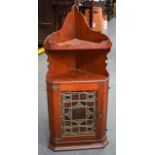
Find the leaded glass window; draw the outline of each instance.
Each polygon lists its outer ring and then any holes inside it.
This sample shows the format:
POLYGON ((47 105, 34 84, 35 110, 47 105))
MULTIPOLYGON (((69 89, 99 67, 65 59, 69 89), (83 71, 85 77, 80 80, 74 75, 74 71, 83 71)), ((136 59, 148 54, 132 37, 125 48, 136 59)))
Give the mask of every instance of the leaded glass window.
POLYGON ((97 99, 97 91, 80 91, 76 92, 72 91, 73 92, 61 92, 61 126, 62 134, 65 136, 71 136, 90 135, 95 135, 96 126, 95 121, 96 123, 96 117, 97 99))

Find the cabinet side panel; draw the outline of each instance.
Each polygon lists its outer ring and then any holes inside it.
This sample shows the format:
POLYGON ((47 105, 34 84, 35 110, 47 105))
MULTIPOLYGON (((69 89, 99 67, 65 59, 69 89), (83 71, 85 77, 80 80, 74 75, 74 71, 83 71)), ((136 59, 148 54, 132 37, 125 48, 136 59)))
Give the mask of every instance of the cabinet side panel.
POLYGON ((97 122, 97 136, 100 140, 101 139, 105 136, 106 132, 105 134, 106 127, 107 111, 107 104, 108 88, 108 81, 103 82, 105 83, 101 83, 99 84, 98 95, 98 99, 99 99, 98 103, 97 122))
POLYGON ((103 90, 103 95, 104 93, 103 98, 103 113, 104 115, 103 116, 104 120, 103 121, 104 131, 106 131, 107 125, 107 115, 108 101, 108 94, 109 84, 109 80, 105 81, 106 82, 102 85, 104 85, 103 90))
POLYGON ((51 138, 50 136, 52 142, 53 141, 58 141, 56 140, 60 139, 61 135, 60 128, 61 130, 60 121, 60 104, 59 89, 54 89, 60 86, 57 85, 49 84, 48 85, 48 94, 49 98, 48 102, 49 108, 49 119, 51 138))
POLYGON ((53 139, 55 135, 54 128, 54 115, 53 100, 53 95, 51 87, 52 89, 52 85, 47 83, 47 91, 48 105, 48 109, 49 123, 50 137, 50 139, 53 139))

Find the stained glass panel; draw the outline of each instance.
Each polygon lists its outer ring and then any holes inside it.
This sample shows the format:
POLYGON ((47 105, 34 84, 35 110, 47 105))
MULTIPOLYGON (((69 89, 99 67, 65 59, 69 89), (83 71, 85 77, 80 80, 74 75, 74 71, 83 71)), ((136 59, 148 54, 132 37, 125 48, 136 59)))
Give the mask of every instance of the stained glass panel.
POLYGON ((62 134, 65 136, 72 136, 91 135, 95 135, 96 127, 96 123, 95 125, 96 120, 96 116, 97 100, 97 91, 80 91, 76 92, 72 91, 74 92, 61 92, 61 117, 62 119, 61 124, 62 134))

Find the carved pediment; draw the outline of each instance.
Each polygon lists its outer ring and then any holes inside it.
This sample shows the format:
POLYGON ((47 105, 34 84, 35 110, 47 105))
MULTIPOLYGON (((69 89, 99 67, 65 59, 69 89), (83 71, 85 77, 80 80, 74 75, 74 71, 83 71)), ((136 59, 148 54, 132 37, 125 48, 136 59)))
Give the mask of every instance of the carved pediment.
POLYGON ((108 49, 110 48, 112 44, 108 37, 105 35, 95 31, 90 28, 86 21, 84 16, 80 13, 78 8, 76 8, 78 7, 74 5, 73 4, 72 9, 70 13, 69 12, 62 27, 60 30, 54 33, 47 37, 44 43, 44 46, 47 51, 58 50, 64 50, 75 49, 73 50, 87 49, 91 48, 92 49, 108 49), (67 42, 75 42, 77 45, 68 45, 64 43, 67 42), (78 39, 82 44, 78 45, 78 39), (85 42, 86 44, 83 43, 85 42), (76 43, 75 41, 76 39, 76 43), (63 43, 63 47, 62 45, 63 43))

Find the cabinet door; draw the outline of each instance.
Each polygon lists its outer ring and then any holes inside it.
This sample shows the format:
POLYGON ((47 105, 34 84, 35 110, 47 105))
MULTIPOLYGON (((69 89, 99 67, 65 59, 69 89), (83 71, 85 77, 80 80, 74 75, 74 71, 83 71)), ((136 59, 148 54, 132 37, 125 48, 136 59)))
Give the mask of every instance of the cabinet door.
POLYGON ((55 117, 56 121, 54 126, 55 126, 56 133, 55 138, 57 143, 73 141, 86 142, 90 142, 94 141, 95 142, 101 140, 103 136, 104 126, 104 119, 103 117, 106 110, 103 110, 103 104, 104 100, 103 97, 104 89, 104 85, 95 83, 87 84, 62 84, 58 86, 53 86, 54 88, 58 87, 59 89, 54 91, 53 96, 53 108, 56 109, 55 117))

